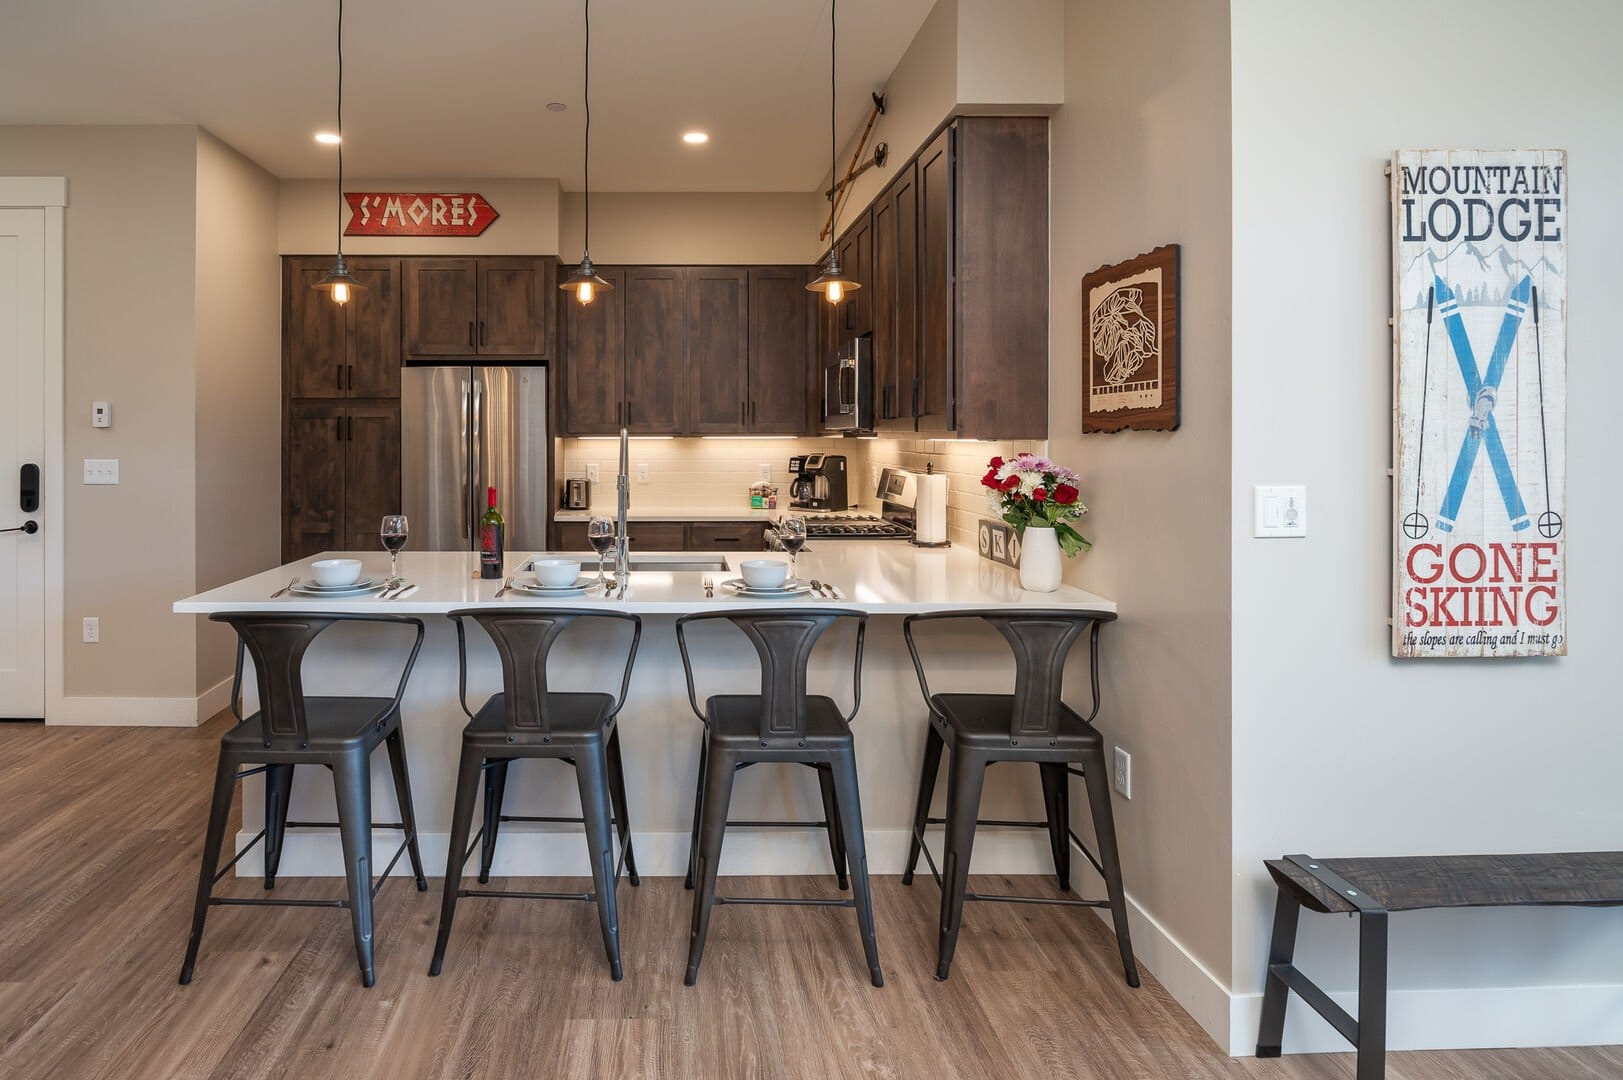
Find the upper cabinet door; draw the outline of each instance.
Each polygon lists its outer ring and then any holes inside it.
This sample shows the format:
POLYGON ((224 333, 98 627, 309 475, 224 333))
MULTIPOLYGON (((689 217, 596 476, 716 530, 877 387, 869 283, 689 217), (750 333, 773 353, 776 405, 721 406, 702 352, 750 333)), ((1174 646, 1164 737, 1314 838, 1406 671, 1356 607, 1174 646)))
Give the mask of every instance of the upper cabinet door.
POLYGON ((563 433, 579 435, 616 433, 623 421, 624 405, 626 278, 626 271, 599 267, 597 272, 614 287, 598 293, 592 303, 583 306, 567 295, 562 298, 564 335, 563 352, 564 377, 560 406, 563 433))
MULTIPOLYGON (((878 401, 881 408, 889 406, 879 427, 913 430, 911 393, 919 365, 919 258, 918 186, 916 169, 911 164, 897 176, 888 194, 894 233, 895 261, 893 283, 888 295, 892 311, 892 345, 888 376, 890 380, 889 401, 878 401)), ((876 264, 879 239, 876 231, 876 264)), ((884 298, 875 296, 876 307, 884 298)))
POLYGON ((679 267, 642 267, 626 270, 625 291, 626 332, 625 401, 626 425, 637 434, 684 434, 687 426, 686 290, 687 270, 679 267))
POLYGON ((918 432, 943 432, 953 430, 954 294, 954 207, 952 145, 955 128, 949 125, 917 158, 920 330, 919 365, 911 395, 918 432))
POLYGON ((472 356, 477 354, 477 332, 480 313, 477 265, 475 260, 462 258, 421 258, 403 260, 406 358, 449 356, 472 356))
POLYGON ((847 295, 841 303, 843 335, 847 339, 871 332, 873 328, 873 236, 871 215, 865 212, 851 224, 841 239, 838 253, 843 272, 861 286, 847 295))
POLYGON ((732 434, 748 431, 748 389, 750 296, 752 272, 729 268, 695 267, 688 270, 687 359, 689 374, 689 430, 695 434, 732 434))
POLYGON ((333 303, 327 293, 313 287, 331 268, 331 260, 313 259, 288 260, 286 278, 288 296, 285 311, 284 348, 286 352, 290 396, 296 398, 343 398, 349 358, 347 347, 346 306, 333 303))
POLYGON ((757 434, 800 434, 808 429, 807 397, 811 332, 808 323, 815 303, 828 306, 823 300, 806 290, 806 275, 803 268, 753 269, 748 272, 749 326, 748 365, 748 431, 757 434))
POLYGON ((478 354, 484 356, 514 356, 544 358, 549 356, 550 320, 548 316, 555 302, 554 260, 534 257, 480 258, 478 262, 479 316, 476 336, 478 354))
POLYGON ((399 296, 400 260, 358 257, 350 262, 352 274, 367 288, 357 290, 347 306, 348 332, 345 385, 348 396, 362 398, 398 398, 400 394, 401 350, 401 326, 399 296))

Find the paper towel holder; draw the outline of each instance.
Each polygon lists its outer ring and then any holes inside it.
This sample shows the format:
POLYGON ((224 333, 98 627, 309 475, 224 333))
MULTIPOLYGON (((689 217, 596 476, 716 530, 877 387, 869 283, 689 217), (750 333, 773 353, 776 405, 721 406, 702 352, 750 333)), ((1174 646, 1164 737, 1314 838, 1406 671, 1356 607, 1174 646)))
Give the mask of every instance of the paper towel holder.
MULTIPOLYGON (((924 511, 939 515, 938 520, 940 540, 934 541, 919 540, 919 533, 922 522, 920 504, 925 502, 921 492, 914 497, 914 531, 908 542, 919 548, 944 548, 952 546, 948 536, 946 516, 947 508, 946 491, 940 502, 923 507, 924 511)), ((933 462, 926 462, 926 476, 934 477, 933 462)), ((942 486, 950 488, 950 482, 941 477, 942 486)), ((914 491, 918 492, 919 485, 915 485, 914 491)))

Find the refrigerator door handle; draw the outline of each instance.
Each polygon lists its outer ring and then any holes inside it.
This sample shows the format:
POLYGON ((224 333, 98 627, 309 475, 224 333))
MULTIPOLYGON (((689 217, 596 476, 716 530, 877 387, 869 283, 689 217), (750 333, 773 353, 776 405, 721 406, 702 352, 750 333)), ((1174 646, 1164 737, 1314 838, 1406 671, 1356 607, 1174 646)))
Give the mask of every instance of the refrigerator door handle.
MULTIPOLYGON (((463 540, 471 545, 472 537, 470 476, 464 470, 461 486, 461 513, 463 540)), ((465 378, 461 383, 460 405, 461 411, 461 430, 460 435, 463 445, 467 445, 470 421, 470 383, 465 378)))
MULTIPOLYGON (((472 476, 482 482, 486 479, 484 471, 485 466, 482 428, 483 402, 483 378, 476 372, 473 379, 472 430, 471 452, 472 456, 472 476)), ((474 538, 474 506, 470 504, 470 543, 474 538)), ((482 488, 473 492, 475 504, 481 503, 485 493, 482 488)))

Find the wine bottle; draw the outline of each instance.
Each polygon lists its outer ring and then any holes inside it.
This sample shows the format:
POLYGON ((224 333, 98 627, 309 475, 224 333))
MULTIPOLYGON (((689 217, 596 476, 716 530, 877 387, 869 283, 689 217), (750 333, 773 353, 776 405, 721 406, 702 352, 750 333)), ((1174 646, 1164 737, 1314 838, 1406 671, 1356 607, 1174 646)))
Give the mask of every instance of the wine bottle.
POLYGON ((503 573, 504 559, 504 519, 497 506, 497 489, 492 486, 487 488, 487 509, 480 519, 480 576, 484 579, 500 579, 503 573))

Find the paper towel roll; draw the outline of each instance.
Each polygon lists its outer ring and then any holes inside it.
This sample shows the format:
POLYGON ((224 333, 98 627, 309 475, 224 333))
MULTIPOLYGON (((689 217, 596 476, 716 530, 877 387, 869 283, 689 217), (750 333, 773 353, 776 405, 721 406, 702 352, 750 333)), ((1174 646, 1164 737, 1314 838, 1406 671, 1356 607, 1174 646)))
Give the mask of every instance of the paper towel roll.
POLYGON ((947 541, 948 476, 941 474, 927 474, 918 477, 915 507, 915 540, 921 544, 940 544, 947 541))

